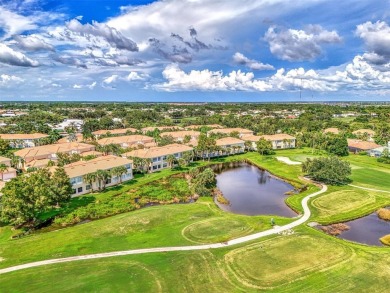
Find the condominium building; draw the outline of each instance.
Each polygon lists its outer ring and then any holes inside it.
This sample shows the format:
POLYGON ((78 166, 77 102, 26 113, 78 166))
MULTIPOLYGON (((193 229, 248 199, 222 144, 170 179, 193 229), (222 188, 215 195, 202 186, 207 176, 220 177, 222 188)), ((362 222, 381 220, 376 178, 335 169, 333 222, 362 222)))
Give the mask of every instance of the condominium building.
POLYGON ((253 131, 247 129, 239 128, 225 128, 221 129, 213 129, 209 131, 208 130, 208 135, 213 134, 219 134, 230 135, 233 133, 238 133, 239 137, 241 138, 244 137, 242 136, 253 135, 253 131))
MULTIPOLYGON (((120 177, 118 176, 109 176, 105 182, 105 186, 109 187, 132 179, 133 178, 132 169, 132 160, 123 157, 119 157, 110 155, 100 157, 87 161, 81 161, 70 164, 64 166, 65 171, 69 177, 72 185, 73 191, 73 196, 79 196, 90 192, 93 190, 99 190, 99 184, 98 180, 95 180, 91 183, 86 181, 84 176, 88 174, 94 173, 100 170, 110 171, 112 169, 116 167, 123 166, 126 168, 127 172, 120 177)), ((54 167, 52 170, 56 169, 54 167)))
POLYGON ((129 152, 121 155, 127 157, 137 158, 144 159, 149 159, 150 161, 149 166, 146 166, 149 172, 153 172, 170 167, 171 167, 168 162, 167 159, 169 155, 173 155, 177 159, 182 158, 184 153, 193 151, 193 148, 185 145, 177 144, 172 144, 160 147, 155 147, 147 149, 140 149, 129 152))
POLYGON ((15 155, 20 157, 23 159, 23 163, 26 164, 34 160, 40 160, 44 159, 53 160, 57 160, 57 153, 80 154, 91 151, 95 151, 95 146, 89 144, 74 142, 70 142, 64 143, 53 144, 22 149, 15 152, 15 155))
POLYGON ((262 138, 271 142, 272 144, 272 148, 275 149, 282 149, 295 148, 296 144, 296 138, 290 135, 280 133, 282 134, 267 135, 263 135, 259 136, 253 135, 245 136, 241 139, 252 142, 252 149, 255 150, 257 149, 257 145, 256 143, 262 138))
POLYGON ((198 131, 176 131, 172 132, 165 132, 161 134, 162 137, 167 136, 171 136, 177 142, 183 142, 187 136, 189 139, 191 141, 197 140, 201 133, 198 131))
POLYGON ((121 146, 122 148, 126 148, 130 147, 135 148, 145 148, 157 146, 156 145, 154 138, 148 136, 142 135, 130 135, 128 136, 123 136, 109 137, 101 139, 100 139, 96 142, 100 145, 104 145, 115 144, 121 146))
POLYGON ((26 134, 15 133, 11 134, 0 134, 0 138, 4 140, 9 141, 10 145, 10 147, 15 148, 29 148, 37 146, 42 144, 41 143, 42 139, 46 138, 49 136, 46 134, 38 133, 26 134))
POLYGON ((137 131, 137 129, 133 128, 124 128, 122 129, 101 130, 98 130, 91 133, 98 139, 98 138, 103 135, 116 136, 123 136, 129 134, 138 132, 137 131))

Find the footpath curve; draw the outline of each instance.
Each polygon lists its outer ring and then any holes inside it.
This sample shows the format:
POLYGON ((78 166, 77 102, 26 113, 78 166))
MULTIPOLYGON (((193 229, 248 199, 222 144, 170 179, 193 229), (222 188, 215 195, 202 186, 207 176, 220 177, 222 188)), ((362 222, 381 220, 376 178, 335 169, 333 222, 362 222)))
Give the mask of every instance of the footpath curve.
POLYGON ((24 269, 59 263, 71 262, 75 261, 95 259, 129 255, 161 252, 184 251, 202 250, 226 247, 246 242, 264 237, 282 232, 298 226, 306 222, 311 217, 311 212, 308 206, 308 201, 312 198, 327 191, 327 186, 322 183, 322 189, 305 197, 301 202, 304 212, 297 220, 289 224, 253 234, 234 239, 223 243, 208 244, 202 245, 189 246, 167 247, 149 248, 110 252, 76 256, 46 260, 28 263, 14 266, 2 269, 0 269, 0 274, 3 274, 24 269))

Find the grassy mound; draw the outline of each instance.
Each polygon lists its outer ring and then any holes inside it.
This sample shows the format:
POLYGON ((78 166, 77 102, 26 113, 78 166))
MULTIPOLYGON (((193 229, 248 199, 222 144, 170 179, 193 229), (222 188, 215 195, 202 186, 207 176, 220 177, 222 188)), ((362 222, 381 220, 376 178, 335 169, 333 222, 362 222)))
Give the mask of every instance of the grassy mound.
POLYGON ((352 252, 347 248, 335 242, 330 242, 321 238, 317 238, 305 235, 303 236, 294 236, 282 237, 240 248, 232 251, 225 256, 225 260, 236 278, 240 282, 254 288, 263 288, 279 286, 304 276, 312 272, 321 270, 350 257, 352 252))

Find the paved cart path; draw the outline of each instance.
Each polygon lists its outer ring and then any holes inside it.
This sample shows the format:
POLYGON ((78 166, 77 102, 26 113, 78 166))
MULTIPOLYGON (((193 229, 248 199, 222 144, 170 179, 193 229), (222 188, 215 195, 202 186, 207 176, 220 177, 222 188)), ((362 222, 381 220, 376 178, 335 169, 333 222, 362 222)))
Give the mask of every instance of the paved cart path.
POLYGON ((302 205, 304 212, 296 221, 283 226, 279 226, 268 230, 245 236, 221 243, 210 244, 190 246, 166 247, 136 249, 92 254, 45 260, 23 264, 2 269, 0 269, 0 274, 2 274, 20 270, 30 268, 59 263, 70 262, 84 260, 104 258, 118 256, 152 253, 178 251, 188 251, 212 249, 221 248, 239 244, 264 237, 282 232, 298 226, 306 222, 311 217, 311 212, 308 206, 308 201, 312 198, 327 191, 327 186, 323 183, 322 189, 303 198, 302 205))

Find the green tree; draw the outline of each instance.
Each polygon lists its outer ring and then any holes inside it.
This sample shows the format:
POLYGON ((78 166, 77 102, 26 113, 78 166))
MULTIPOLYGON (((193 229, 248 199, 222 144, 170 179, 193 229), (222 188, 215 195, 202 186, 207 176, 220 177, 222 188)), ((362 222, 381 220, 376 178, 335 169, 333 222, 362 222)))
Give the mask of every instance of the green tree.
POLYGON ((5 140, 0 138, 0 155, 4 155, 11 149, 10 144, 9 142, 5 140))
POLYGON ((65 170, 63 167, 57 167, 52 176, 51 179, 54 184, 52 184, 53 197, 52 198, 52 204, 54 204, 55 203, 57 207, 59 207, 61 202, 62 203, 68 201, 69 201, 73 192, 72 190, 72 186, 70 182, 70 179, 65 170))
POLYGON ((8 170, 9 166, 5 165, 7 164, 1 163, 0 166, 0 170, 1 180, 3 180, 3 173, 8 170))
POLYGON ((347 139, 344 137, 336 137, 330 138, 329 136, 327 144, 326 149, 329 153, 338 156, 347 156, 349 155, 348 144, 347 139))
POLYGON ((96 180, 98 181, 98 185, 99 191, 100 191, 105 189, 106 181, 109 179, 110 175, 108 171, 106 170, 98 170, 95 172, 96 176, 96 180))
POLYGON ((172 170, 176 161, 177 161, 175 156, 171 154, 167 156, 166 160, 171 168, 172 170))
POLYGON ((334 185, 338 185, 347 183, 349 181, 348 176, 351 175, 351 168, 349 162, 345 162, 334 156, 328 158, 324 157, 311 160, 312 159, 307 159, 302 165, 302 171, 308 175, 311 178, 315 180, 334 185))
POLYGON ((111 175, 119 178, 119 183, 122 183, 122 176, 126 174, 127 172, 127 170, 125 166, 117 166, 119 167, 115 167, 111 169, 111 175))
POLYGON ((259 139, 256 144, 257 148, 257 151, 262 155, 268 155, 273 154, 272 145, 271 141, 267 140, 262 137, 262 138, 259 139))
POLYGON ((93 192, 93 184, 96 180, 96 173, 90 173, 83 175, 83 181, 84 181, 89 184, 91 188, 91 192, 93 192))

